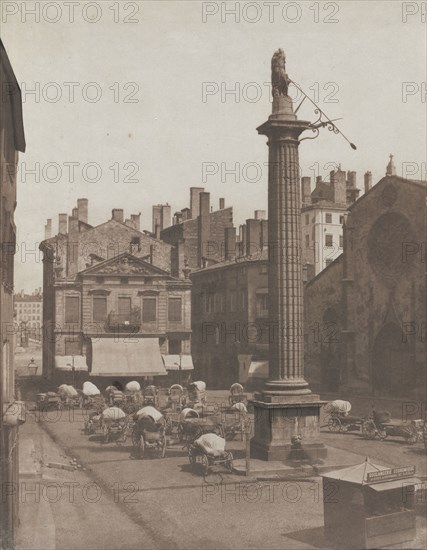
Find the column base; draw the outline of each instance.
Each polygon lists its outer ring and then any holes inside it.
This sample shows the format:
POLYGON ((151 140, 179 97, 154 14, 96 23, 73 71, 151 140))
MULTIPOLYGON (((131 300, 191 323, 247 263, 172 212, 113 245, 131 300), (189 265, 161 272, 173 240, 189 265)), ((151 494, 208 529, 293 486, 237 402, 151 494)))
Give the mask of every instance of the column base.
POLYGON ((251 402, 254 408, 255 430, 254 436, 251 440, 251 457, 269 461, 274 460, 290 461, 297 460, 315 460, 327 457, 327 449, 320 439, 320 409, 325 402, 320 400, 319 396, 315 394, 299 395, 291 395, 276 394, 264 391, 256 396, 251 402), (296 443, 292 441, 296 435, 301 440, 296 443))

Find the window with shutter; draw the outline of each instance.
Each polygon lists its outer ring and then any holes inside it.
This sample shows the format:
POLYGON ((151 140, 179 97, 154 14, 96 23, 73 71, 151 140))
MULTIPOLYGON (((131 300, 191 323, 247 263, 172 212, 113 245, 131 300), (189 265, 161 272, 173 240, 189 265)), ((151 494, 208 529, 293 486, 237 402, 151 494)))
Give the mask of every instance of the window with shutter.
POLYGON ((65 301, 65 323, 79 323, 79 296, 66 296, 65 301))
POLYGON ((104 296, 93 296, 93 322, 104 322, 107 317, 107 298, 104 296))
POLYGON ((129 322, 131 317, 131 298, 129 297, 119 297, 118 300, 118 321, 121 323, 129 322))
POLYGON ((147 298, 143 298, 143 322, 152 322, 156 321, 157 315, 157 301, 155 297, 145 297, 147 298))
POLYGON ((180 298, 169 298, 168 316, 168 320, 172 322, 181 322, 182 318, 182 299, 180 298))

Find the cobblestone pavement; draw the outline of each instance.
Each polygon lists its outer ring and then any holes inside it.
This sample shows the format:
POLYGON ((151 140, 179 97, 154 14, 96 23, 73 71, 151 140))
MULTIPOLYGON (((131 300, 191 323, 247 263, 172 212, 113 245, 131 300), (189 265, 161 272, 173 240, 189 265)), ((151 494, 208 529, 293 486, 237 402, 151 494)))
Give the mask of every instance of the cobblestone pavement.
MULTIPOLYGON (((100 434, 88 436, 83 433, 85 412, 76 410, 29 415, 21 431, 21 447, 37 467, 31 474, 31 467, 24 477, 25 482, 36 479, 41 486, 39 502, 33 502, 30 494, 21 507, 23 522, 18 550, 59 549, 143 548, 164 549, 223 549, 263 548, 270 549, 329 548, 323 536, 323 496, 320 478, 263 481, 230 474, 217 466, 205 477, 189 464, 186 452, 174 437, 169 438, 166 457, 162 459, 153 452, 147 452, 143 460, 133 459, 130 439, 124 444, 102 443, 100 434), (44 530, 31 530, 31 521, 43 522, 44 530), (35 531, 41 533, 38 541, 30 536, 35 531), (73 501, 69 495, 73 486, 73 501)), ((410 447, 397 438, 381 442, 364 440, 358 433, 335 434, 323 427, 322 438, 332 451, 342 449, 356 453, 355 458, 360 463, 367 455, 373 461, 387 466, 416 464, 417 473, 426 474, 426 457, 424 447, 420 444, 410 447)), ((426 548, 426 520, 420 515, 418 519, 417 540, 398 548, 426 548)), ((236 458, 244 458, 244 443, 238 438, 226 444, 236 458)), ((228 392, 215 392, 212 401, 218 404, 225 403, 228 392)))

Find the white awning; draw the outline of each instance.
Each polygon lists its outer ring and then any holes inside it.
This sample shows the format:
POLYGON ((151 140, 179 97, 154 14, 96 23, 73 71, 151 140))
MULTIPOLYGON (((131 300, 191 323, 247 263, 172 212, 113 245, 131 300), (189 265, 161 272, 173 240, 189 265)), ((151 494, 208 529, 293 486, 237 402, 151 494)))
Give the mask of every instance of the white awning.
POLYGON ((268 379, 269 375, 269 361, 251 361, 249 368, 248 374, 248 378, 259 378, 268 379))
MULTIPOLYGON (((170 371, 175 371, 179 370, 180 360, 180 355, 162 355, 163 361, 166 369, 170 371)), ((181 355, 181 370, 193 370, 194 368, 191 355, 181 355)))
POLYGON ((86 361, 86 356, 76 355, 74 356, 55 356, 55 369, 63 371, 72 371, 74 366, 74 371, 88 371, 88 367, 86 361))
POLYGON ((102 338, 98 340, 92 340, 92 369, 90 375, 95 376, 122 377, 132 377, 155 376, 167 375, 160 352, 159 344, 159 340, 154 338, 127 338, 125 341, 112 338, 102 338))

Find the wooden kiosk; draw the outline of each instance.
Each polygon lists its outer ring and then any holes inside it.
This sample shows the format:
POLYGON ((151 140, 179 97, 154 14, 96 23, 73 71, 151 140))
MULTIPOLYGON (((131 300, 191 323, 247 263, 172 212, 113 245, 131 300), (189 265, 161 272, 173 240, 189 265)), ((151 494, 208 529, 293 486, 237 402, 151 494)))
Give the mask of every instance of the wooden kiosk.
POLYGON ((415 467, 389 468, 371 463, 368 459, 362 464, 323 474, 324 516, 325 536, 333 548, 348 549, 373 549, 389 545, 397 544, 415 539, 416 530, 415 497, 415 485, 422 483, 415 475, 415 467))

